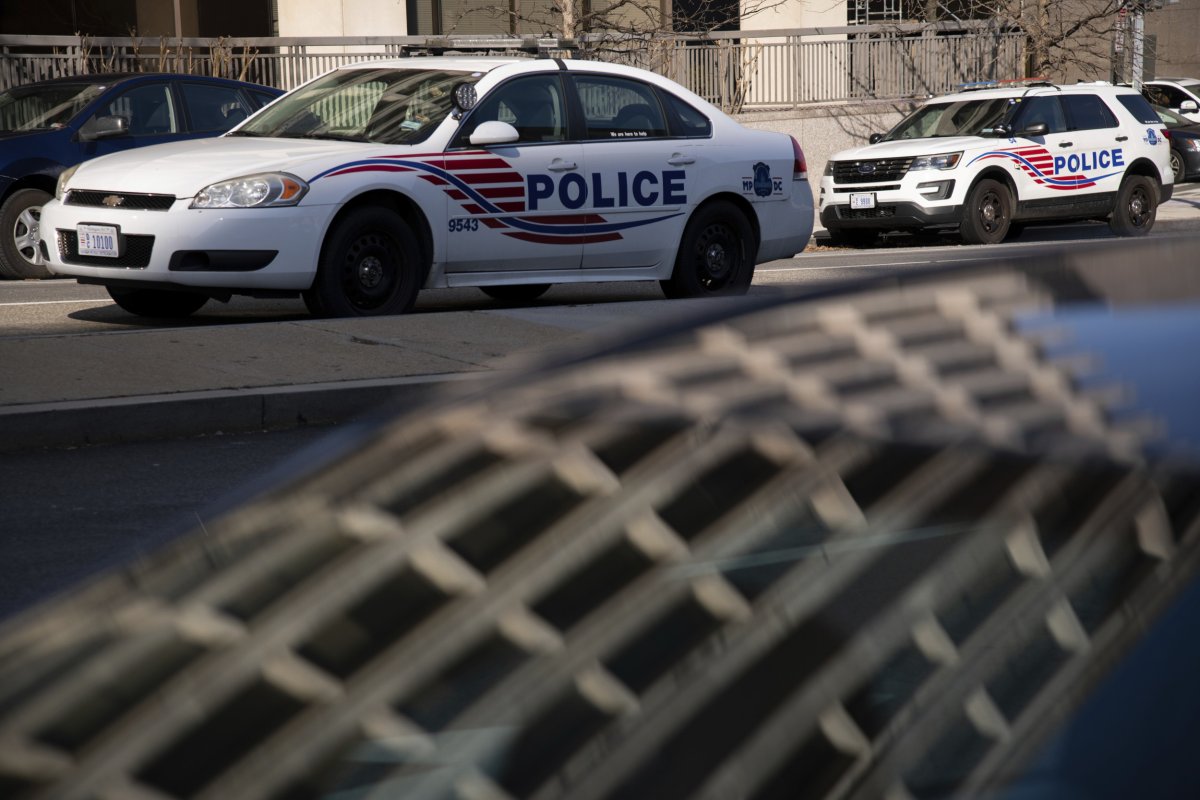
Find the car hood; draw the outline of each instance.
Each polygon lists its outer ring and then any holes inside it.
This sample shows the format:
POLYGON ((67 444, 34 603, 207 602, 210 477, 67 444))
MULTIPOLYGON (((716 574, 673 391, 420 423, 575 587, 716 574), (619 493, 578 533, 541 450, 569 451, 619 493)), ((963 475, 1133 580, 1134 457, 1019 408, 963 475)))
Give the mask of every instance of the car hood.
POLYGON ((834 161, 897 158, 936 154, 985 147, 998 140, 976 136, 961 136, 959 137, 940 137, 884 142, 838 152, 830 159, 834 161))
POLYGON ((191 196, 212 183, 253 174, 276 171, 289 172, 307 181, 326 164, 361 157, 382 148, 393 154, 410 148, 332 141, 285 139, 260 139, 233 136, 179 142, 134 149, 109 155, 84 163, 70 181, 71 189, 166 194, 182 197, 191 196))

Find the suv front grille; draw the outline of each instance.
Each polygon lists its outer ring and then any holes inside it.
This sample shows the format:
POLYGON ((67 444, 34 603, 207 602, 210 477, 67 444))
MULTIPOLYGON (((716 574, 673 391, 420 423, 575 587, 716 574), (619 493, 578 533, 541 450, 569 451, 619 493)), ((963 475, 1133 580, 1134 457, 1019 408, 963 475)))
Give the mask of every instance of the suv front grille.
POLYGON ((68 205, 95 207, 107 207, 125 210, 138 210, 167 211, 177 199, 172 195, 148 194, 77 190, 73 190, 67 193, 64 203, 68 205))
POLYGON ((60 256, 65 263, 72 264, 125 268, 145 268, 149 264, 155 237, 151 235, 123 235, 122 255, 115 258, 96 256, 81 256, 78 252, 78 241, 76 232, 72 230, 58 230, 58 248, 60 256))
POLYGON ((875 183, 900 180, 906 173, 913 160, 912 157, 885 159, 872 159, 849 161, 838 161, 833 163, 833 175, 835 184, 854 184, 875 183))

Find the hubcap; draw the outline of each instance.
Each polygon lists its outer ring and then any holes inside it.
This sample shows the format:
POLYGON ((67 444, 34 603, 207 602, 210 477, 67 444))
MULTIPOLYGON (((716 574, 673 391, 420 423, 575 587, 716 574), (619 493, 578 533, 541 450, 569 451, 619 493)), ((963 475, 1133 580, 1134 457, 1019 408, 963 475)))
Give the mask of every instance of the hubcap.
POLYGON ((361 260, 358 266, 358 280, 365 288, 372 289, 379 285, 383 277, 383 266, 381 261, 377 258, 373 256, 369 256, 361 260))
POLYGON ((979 209, 981 222, 986 231, 991 232, 995 230, 999 225, 1003 217, 999 197, 993 193, 988 193, 983 198, 979 209))
POLYGON ((1150 216, 1150 206, 1145 192, 1139 188, 1131 193, 1129 204, 1129 212, 1130 220, 1135 227, 1143 227, 1148 221, 1150 216))
POLYGON ((724 278, 729 269, 729 261, 725 247, 720 242, 712 242, 706 249, 704 257, 706 271, 712 279, 717 280, 724 278))
POLYGON ((17 217, 13 232, 13 239, 16 249, 24 260, 33 265, 40 267, 43 263, 38 246, 40 238, 40 220, 41 206, 34 206, 26 209, 17 217))

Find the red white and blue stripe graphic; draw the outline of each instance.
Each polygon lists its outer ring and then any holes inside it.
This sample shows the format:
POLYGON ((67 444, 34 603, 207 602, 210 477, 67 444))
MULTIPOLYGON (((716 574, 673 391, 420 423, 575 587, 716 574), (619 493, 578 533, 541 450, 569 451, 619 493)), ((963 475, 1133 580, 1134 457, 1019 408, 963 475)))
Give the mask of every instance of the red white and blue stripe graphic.
POLYGON ((589 244, 622 239, 620 231, 659 222, 680 215, 677 211, 652 218, 623 222, 611 222, 593 211, 524 216, 527 206, 525 178, 506 161, 486 151, 465 151, 452 153, 381 156, 346 163, 325 171, 313 177, 309 183, 325 178, 369 172, 418 173, 420 179, 440 187, 470 215, 478 218, 481 224, 512 238, 530 242, 549 244, 589 244))
POLYGON ((1056 175, 1053 156, 1045 147, 1032 146, 1005 150, 988 151, 972 159, 969 165, 981 160, 993 160, 1010 161, 1036 183, 1055 190, 1066 191, 1094 187, 1098 181, 1122 173, 1118 171, 1100 175, 1056 175))

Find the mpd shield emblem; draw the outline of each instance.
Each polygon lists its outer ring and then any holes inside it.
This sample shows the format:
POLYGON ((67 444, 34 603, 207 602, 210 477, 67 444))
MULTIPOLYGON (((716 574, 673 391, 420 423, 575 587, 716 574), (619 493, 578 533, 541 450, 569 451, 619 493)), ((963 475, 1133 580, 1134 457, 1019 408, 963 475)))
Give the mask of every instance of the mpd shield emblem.
POLYGON ((773 183, 771 178, 769 165, 763 162, 758 162, 753 167, 753 188, 756 195, 762 197, 767 197, 771 195, 773 190, 773 183))

